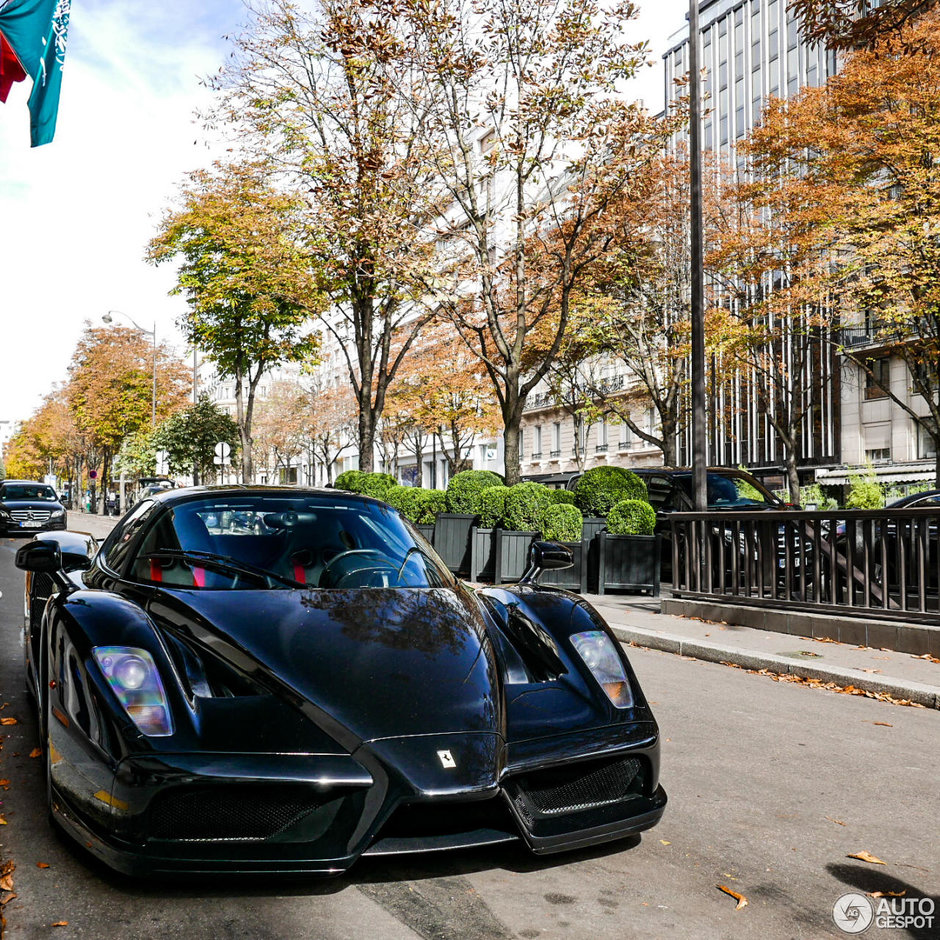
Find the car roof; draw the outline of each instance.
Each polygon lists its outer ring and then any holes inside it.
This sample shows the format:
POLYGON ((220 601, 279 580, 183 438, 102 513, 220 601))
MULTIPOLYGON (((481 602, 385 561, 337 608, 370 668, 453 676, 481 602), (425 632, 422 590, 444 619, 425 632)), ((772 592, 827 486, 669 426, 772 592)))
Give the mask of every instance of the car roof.
POLYGON ((161 504, 170 505, 199 498, 223 497, 241 494, 281 496, 313 496, 349 499, 373 503, 382 503, 382 501, 369 496, 338 489, 306 487, 266 485, 226 484, 222 485, 196 486, 164 490, 154 494, 152 498, 161 504))
POLYGON ((940 498, 940 489, 934 489, 906 495, 888 504, 886 508, 904 506, 910 503, 923 499, 936 499, 940 498))

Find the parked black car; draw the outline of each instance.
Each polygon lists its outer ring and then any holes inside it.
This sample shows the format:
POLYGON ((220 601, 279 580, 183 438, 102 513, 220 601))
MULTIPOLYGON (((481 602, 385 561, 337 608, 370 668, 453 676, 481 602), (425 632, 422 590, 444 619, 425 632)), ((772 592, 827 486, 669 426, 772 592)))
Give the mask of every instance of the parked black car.
POLYGON ((45 530, 58 530, 65 529, 67 524, 67 514, 65 509, 53 487, 43 483, 21 480, 5 480, 0 483, 0 533, 10 534, 29 533, 45 530))
MULTIPOLYGON (((656 533, 662 535, 662 577, 668 580, 672 577, 673 544, 670 516, 674 512, 694 512, 693 476, 691 468, 657 468, 630 468, 646 483, 649 501, 657 513, 656 533)), ((794 507, 780 499, 748 472, 732 468, 711 467, 707 469, 706 480, 707 512, 712 513, 745 513, 786 510, 794 507)), ((726 582, 731 574, 732 566, 731 552, 738 552, 738 569, 743 570, 746 564, 754 562, 758 555, 756 539, 742 535, 735 537, 719 522, 714 528, 714 534, 718 539, 724 554, 724 575, 726 582)), ((779 543, 784 537, 781 526, 774 541, 779 543)), ((714 558, 715 578, 720 576, 718 561, 714 558)), ((795 545, 792 557, 800 558, 799 546, 795 545)))
POLYGON ((74 839, 111 867, 126 872, 343 872, 361 856, 462 848, 519 840, 536 854, 583 848, 650 828, 661 818, 667 798, 659 782, 659 730, 628 660, 603 618, 581 598, 537 584, 538 571, 571 563, 568 549, 546 542, 532 546, 530 576, 517 586, 474 590, 459 582, 401 514, 373 498, 331 490, 231 486, 172 490, 142 501, 119 522, 96 555, 93 540, 77 533, 46 534, 19 547, 16 562, 27 574, 26 671, 38 709, 52 818, 74 839))

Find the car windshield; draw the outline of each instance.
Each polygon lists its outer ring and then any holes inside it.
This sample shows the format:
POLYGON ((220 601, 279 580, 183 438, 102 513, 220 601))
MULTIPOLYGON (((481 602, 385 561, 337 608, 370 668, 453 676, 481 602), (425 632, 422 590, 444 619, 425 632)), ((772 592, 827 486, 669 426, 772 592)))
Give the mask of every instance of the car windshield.
MULTIPOLYGON (((710 472, 707 475, 707 508, 735 509, 760 507, 767 508, 780 508, 780 502, 756 481, 742 475, 728 475, 710 472)), ((692 494, 692 474, 685 472, 675 477, 691 506, 692 494)))
POLYGON ((281 589, 313 587, 327 589, 378 588, 430 588, 452 584, 452 577, 425 540, 393 510, 380 504, 337 496, 311 494, 283 495, 240 493, 178 503, 156 517, 140 542, 130 569, 136 578, 180 587, 214 589, 281 589))
POLYGON ((24 501, 33 500, 56 501, 58 496, 50 486, 39 484, 7 484, 0 488, 0 500, 7 501, 24 501))

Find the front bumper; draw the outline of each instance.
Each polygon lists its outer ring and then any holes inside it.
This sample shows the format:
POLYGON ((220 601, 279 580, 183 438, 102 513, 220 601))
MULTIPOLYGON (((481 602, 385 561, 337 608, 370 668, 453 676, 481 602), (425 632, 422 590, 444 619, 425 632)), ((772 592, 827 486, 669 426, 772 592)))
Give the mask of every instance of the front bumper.
MULTIPOLYGON (((111 868, 136 877, 144 874, 302 872, 326 875, 344 873, 360 856, 450 850, 521 840, 534 854, 549 854, 609 842, 655 826, 664 812, 667 797, 658 782, 658 734, 640 723, 625 738, 624 727, 597 730, 587 735, 565 735, 519 744, 516 761, 503 761, 497 779, 444 789, 423 789, 381 758, 381 742, 364 746, 354 755, 169 755, 125 759, 112 771, 101 765, 89 775, 88 750, 79 756, 64 740, 61 752, 54 750, 52 814, 73 838, 111 868)), ((410 739, 394 739, 404 749, 410 739)))

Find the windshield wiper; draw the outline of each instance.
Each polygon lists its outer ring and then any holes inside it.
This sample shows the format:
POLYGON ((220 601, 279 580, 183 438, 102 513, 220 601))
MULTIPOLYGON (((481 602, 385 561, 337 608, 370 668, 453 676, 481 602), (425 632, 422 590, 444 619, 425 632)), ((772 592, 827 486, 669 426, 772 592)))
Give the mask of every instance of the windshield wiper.
POLYGON ((162 549, 146 554, 145 558, 158 558, 162 557, 190 559, 202 562, 204 567, 217 569, 223 572, 232 571, 257 577, 263 579, 271 578, 289 587, 306 587, 307 585, 260 566, 256 566, 247 562, 235 561, 228 556, 206 551, 190 550, 162 549))

